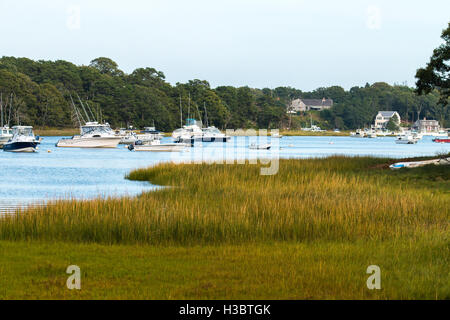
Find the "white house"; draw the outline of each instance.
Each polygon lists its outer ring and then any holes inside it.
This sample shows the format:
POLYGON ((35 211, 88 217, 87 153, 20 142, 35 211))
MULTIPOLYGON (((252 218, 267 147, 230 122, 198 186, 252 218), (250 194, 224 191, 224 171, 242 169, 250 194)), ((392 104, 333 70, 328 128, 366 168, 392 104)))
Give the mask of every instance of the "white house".
POLYGON ((395 115, 397 118, 397 124, 399 127, 401 120, 400 115, 395 111, 379 111, 375 119, 375 124, 374 128, 377 129, 381 129, 386 128, 387 124, 391 118, 395 115))

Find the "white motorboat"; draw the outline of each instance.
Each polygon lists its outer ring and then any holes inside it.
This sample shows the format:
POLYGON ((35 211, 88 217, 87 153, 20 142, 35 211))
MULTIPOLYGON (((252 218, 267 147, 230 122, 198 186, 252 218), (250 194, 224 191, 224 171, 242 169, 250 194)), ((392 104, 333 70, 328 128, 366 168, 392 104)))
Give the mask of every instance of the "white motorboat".
POLYGON ((3 150, 7 152, 37 152, 38 146, 40 139, 35 137, 32 126, 14 126, 12 129, 13 136, 8 142, 3 145, 3 150))
POLYGON ((430 134, 434 137, 448 137, 448 132, 445 130, 440 130, 437 132, 436 132, 430 134))
POLYGON ((4 126, 0 127, 0 148, 2 148, 4 144, 5 144, 13 137, 12 130, 12 129, 7 126, 4 126))
POLYGON ((396 144, 416 144, 419 140, 419 139, 415 137, 411 134, 404 134, 397 136, 397 137, 395 141, 396 144))
POLYGON ((201 137, 199 136, 196 137, 196 141, 209 142, 227 142, 232 138, 222 133, 214 126, 211 126, 206 128, 202 129, 202 133, 203 133, 201 137))
POLYGON ((273 138, 281 138, 284 136, 278 133, 272 133, 271 136, 273 138))
POLYGON ((270 143, 268 144, 258 144, 252 143, 249 147, 249 149, 256 150, 269 150, 271 148, 271 144, 270 143))
POLYGON ((139 151, 162 152, 179 152, 185 150, 189 145, 182 143, 161 143, 160 140, 153 140, 153 141, 146 143, 141 143, 139 140, 137 143, 129 145, 128 148, 131 151, 139 151))
POLYGON ((364 130, 358 129, 357 128, 356 132, 351 132, 350 135, 352 137, 358 138, 362 138, 366 137, 366 132, 364 130))
POLYGON ((151 136, 152 140, 160 140, 165 136, 160 131, 156 130, 156 127, 144 127, 144 129, 140 131, 140 132, 139 136, 143 135, 144 136, 151 136))
POLYGON ((181 128, 177 129, 172 133, 172 137, 176 142, 187 143, 194 143, 192 142, 199 139, 201 140, 203 136, 203 132, 200 126, 198 126, 197 121, 193 119, 187 119, 187 124, 185 125, 181 128))
POLYGON ((131 131, 127 131, 122 134, 121 135, 121 139, 119 143, 120 144, 132 144, 139 140, 137 136, 134 132, 130 130, 131 131))
POLYGON ((80 131, 80 135, 73 136, 72 138, 65 138, 58 141, 56 145, 58 147, 88 148, 116 148, 122 138, 116 135, 107 123, 105 124, 100 124, 97 122, 88 122, 83 126, 81 126, 80 131))

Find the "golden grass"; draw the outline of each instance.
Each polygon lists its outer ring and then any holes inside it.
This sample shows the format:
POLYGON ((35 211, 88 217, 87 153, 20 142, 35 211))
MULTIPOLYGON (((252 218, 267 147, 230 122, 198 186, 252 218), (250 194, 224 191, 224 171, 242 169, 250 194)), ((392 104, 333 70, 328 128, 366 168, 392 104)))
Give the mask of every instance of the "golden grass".
POLYGON ((448 232, 450 199, 447 180, 437 188, 430 188, 427 182, 416 182, 411 178, 380 169, 369 169, 387 160, 368 158, 350 159, 339 156, 320 160, 281 160, 279 173, 273 176, 261 176, 257 165, 192 164, 188 165, 160 164, 152 168, 136 170, 130 173, 129 178, 172 187, 144 194, 138 198, 102 199, 91 201, 57 201, 47 206, 19 212, 17 216, 3 219, 0 224, 0 240, 39 240, 134 244, 183 245, 237 243, 276 241, 328 241, 389 240, 448 232), (404 182, 405 177, 411 181, 404 182))

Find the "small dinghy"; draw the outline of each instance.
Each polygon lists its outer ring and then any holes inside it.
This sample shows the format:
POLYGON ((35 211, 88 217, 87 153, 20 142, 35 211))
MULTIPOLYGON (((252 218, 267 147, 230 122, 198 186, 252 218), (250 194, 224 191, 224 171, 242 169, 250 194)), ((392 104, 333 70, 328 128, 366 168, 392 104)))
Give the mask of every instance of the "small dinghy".
POLYGON ((143 141, 136 141, 136 143, 128 145, 128 149, 131 151, 137 151, 160 152, 180 152, 184 150, 188 147, 188 145, 183 143, 160 143, 160 140, 153 140, 153 141, 146 143, 141 142, 143 141))
POLYGON ((259 145, 252 143, 249 147, 249 149, 256 150, 269 150, 271 148, 271 144, 259 144, 259 145))
POLYGON ((437 165, 450 165, 450 156, 449 158, 437 159, 421 161, 405 162, 401 162, 393 164, 388 167, 392 170, 395 170, 403 168, 415 168, 424 166, 432 164, 437 165))

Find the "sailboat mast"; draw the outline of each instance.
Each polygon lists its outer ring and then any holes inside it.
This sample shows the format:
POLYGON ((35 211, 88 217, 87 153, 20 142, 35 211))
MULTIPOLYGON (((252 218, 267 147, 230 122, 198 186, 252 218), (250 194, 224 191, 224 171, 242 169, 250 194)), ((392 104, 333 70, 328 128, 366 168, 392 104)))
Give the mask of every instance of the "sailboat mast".
POLYGON ((207 112, 206 106, 206 102, 204 102, 205 119, 206 125, 208 128, 209 126, 207 112))
POLYGON ((180 128, 184 127, 183 126, 182 115, 182 106, 181 95, 179 96, 180 110, 180 128))
POLYGON ((11 92, 10 99, 10 106, 9 111, 8 122, 8 126, 10 126, 11 115, 12 105, 12 98, 13 94, 11 92))
POLYGON ((4 125, 3 110, 3 106, 2 93, 0 93, 0 104, 1 120, 1 126, 3 129, 4 125))
POLYGON ((189 91, 188 104, 188 120, 190 117, 190 93, 189 91))

